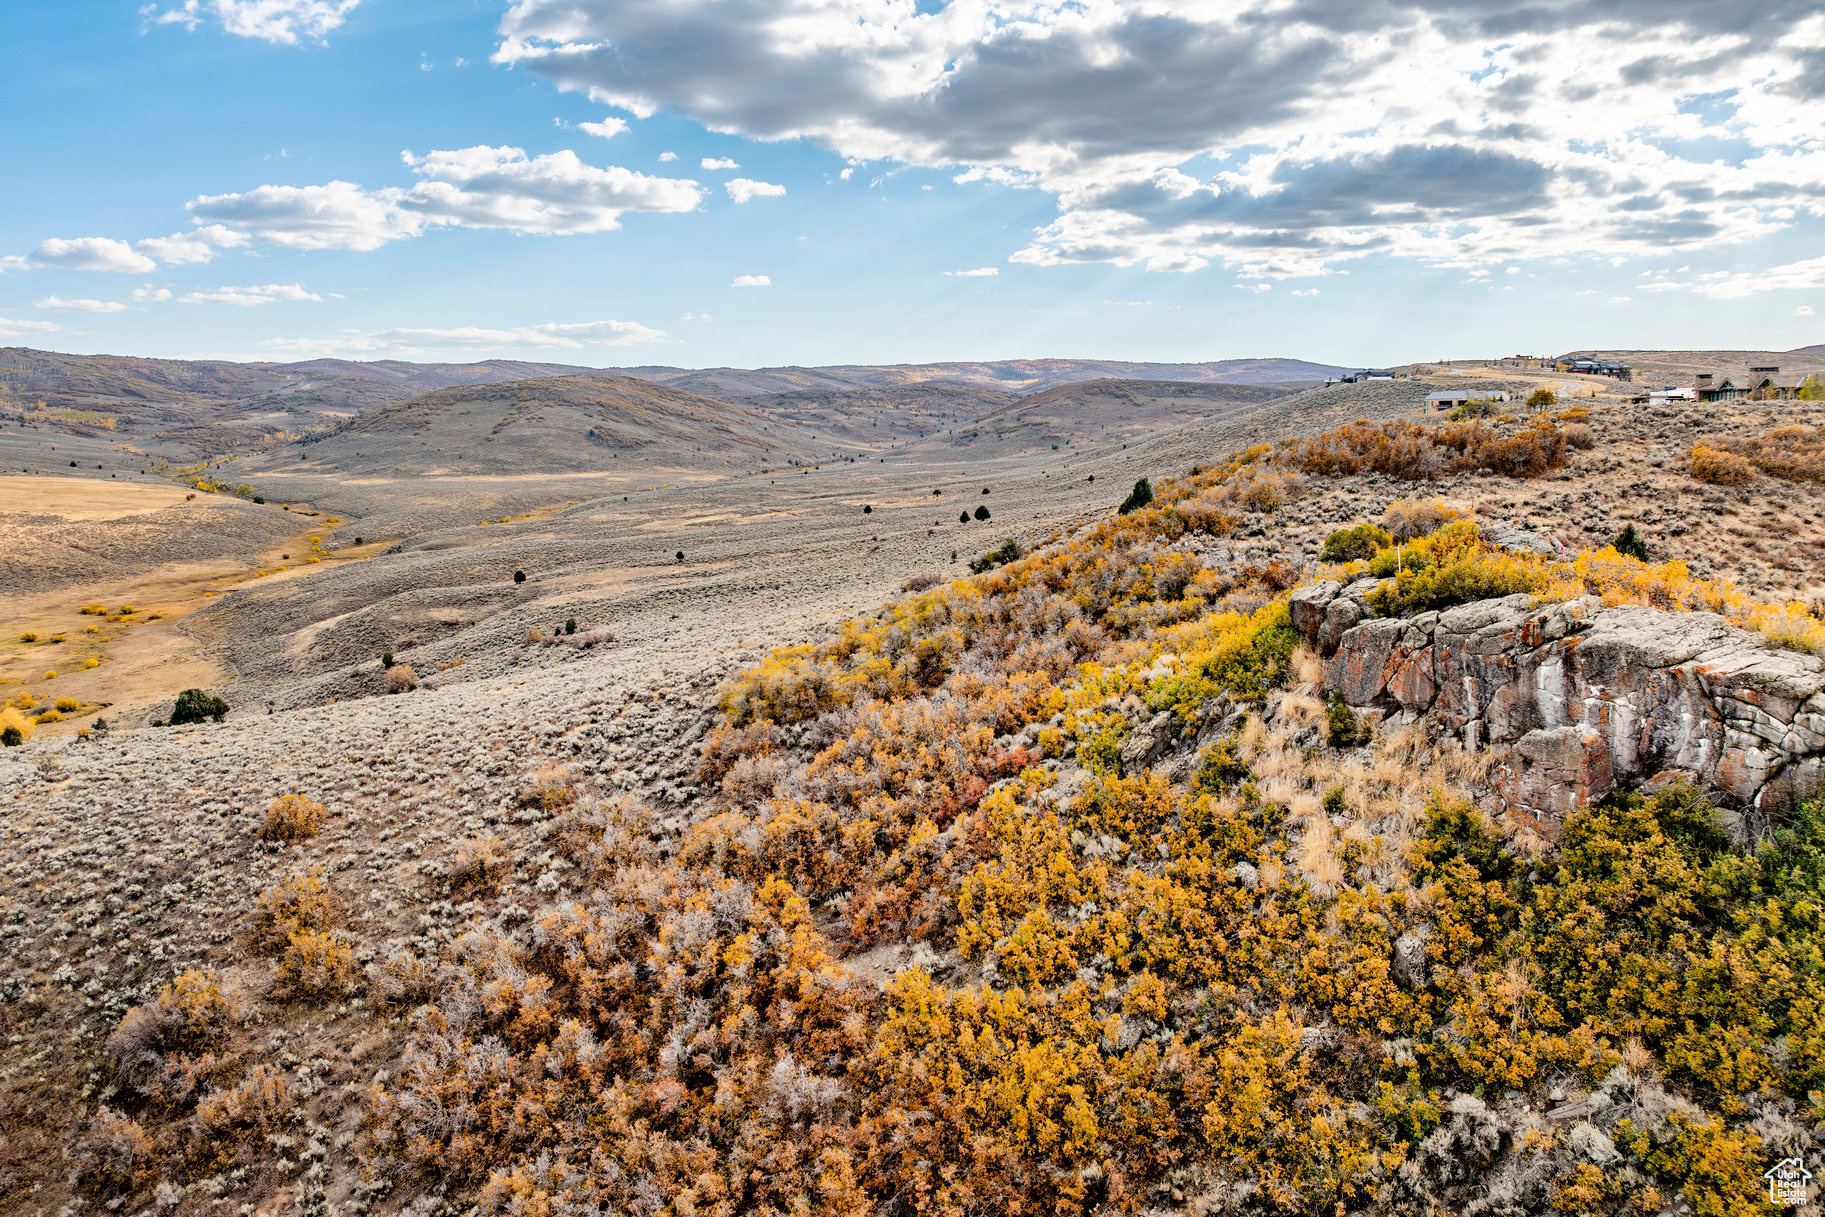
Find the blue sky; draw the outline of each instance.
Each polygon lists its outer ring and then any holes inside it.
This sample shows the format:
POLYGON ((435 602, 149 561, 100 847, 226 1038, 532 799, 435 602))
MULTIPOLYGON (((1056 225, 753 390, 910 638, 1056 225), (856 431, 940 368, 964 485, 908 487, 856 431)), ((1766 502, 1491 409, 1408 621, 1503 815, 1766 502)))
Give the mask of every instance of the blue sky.
POLYGON ((1825 62, 1825 5, 1774 0, 1745 15, 1710 3, 1556 0, 1515 19, 1506 5, 1441 0, 1380 6, 1370 27, 1359 4, 1177 4, 855 0, 458 0, 92 0, 9 12, 10 72, 0 80, 12 190, 0 194, 0 342, 85 352, 250 359, 512 357, 584 364, 762 365, 1066 356, 1178 361, 1276 354, 1355 364, 1594 347, 1789 347, 1825 340, 1825 62))

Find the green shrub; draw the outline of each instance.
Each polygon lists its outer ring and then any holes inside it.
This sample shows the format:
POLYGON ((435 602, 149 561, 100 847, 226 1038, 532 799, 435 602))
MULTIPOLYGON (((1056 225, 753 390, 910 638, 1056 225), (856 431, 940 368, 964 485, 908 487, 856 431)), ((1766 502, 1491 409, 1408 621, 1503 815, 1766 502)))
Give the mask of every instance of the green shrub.
POLYGON ((979 574, 1016 560, 1022 555, 1017 542, 1011 538, 1004 541, 999 547, 971 560, 969 564, 971 572, 979 574))
POLYGON ((1628 523, 1611 543, 1611 547, 1624 556, 1632 557, 1644 562, 1651 561, 1649 549, 1633 523, 1628 523))
POLYGON ((1149 505, 1153 499, 1153 492, 1149 479, 1143 477, 1138 479, 1132 491, 1118 508, 1118 514, 1127 514, 1149 505))
POLYGON ((973 514, 976 521, 987 521, 991 518, 991 514, 987 506, 983 505, 976 508, 973 514))
POLYGON ((1236 739, 1231 736, 1209 747, 1203 754, 1194 782, 1199 791, 1219 795, 1230 789, 1252 780, 1255 776, 1249 766, 1236 755, 1236 739))
POLYGON ((0 729, 0 746, 9 747, 17 747, 23 744, 25 738, 22 730, 17 726, 9 724, 0 729))
POLYGON ((199 689, 192 688, 180 692, 169 720, 170 725, 181 725, 204 722, 208 718, 220 723, 231 708, 228 703, 199 689))
POLYGON ((577 621, 575 617, 571 617, 566 620, 563 632, 567 635, 575 635, 577 628, 577 621))
POLYGON ((1319 559, 1324 562, 1340 563, 1370 558, 1377 552, 1393 543, 1393 539, 1387 531, 1374 525, 1366 523, 1334 532, 1327 537, 1319 559))
POLYGON ((1332 693, 1327 704, 1327 723, 1331 744, 1336 747, 1355 747, 1368 743, 1372 734, 1369 728, 1338 693, 1332 693))
POLYGON ((514 584, 522 584, 526 582, 527 576, 523 570, 515 570, 513 577, 514 584))

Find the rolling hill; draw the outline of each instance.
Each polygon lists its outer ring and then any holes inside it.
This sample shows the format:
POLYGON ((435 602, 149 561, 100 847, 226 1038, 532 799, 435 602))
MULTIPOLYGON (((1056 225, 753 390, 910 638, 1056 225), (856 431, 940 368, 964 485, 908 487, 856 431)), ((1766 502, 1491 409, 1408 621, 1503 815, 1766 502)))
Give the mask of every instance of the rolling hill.
POLYGON ((328 434, 288 445, 271 455, 281 469, 360 476, 408 477, 630 471, 636 468, 695 469, 718 475, 779 462, 814 459, 814 443, 796 428, 749 409, 631 377, 596 373, 437 389, 365 414, 328 434))
POLYGON ((1080 449, 1137 439, 1187 424, 1253 408, 1311 385, 1297 382, 1269 386, 1216 383, 1192 383, 1138 379, 1103 379, 1066 384, 1027 395, 973 418, 960 421, 924 441, 933 450, 998 456, 1049 448, 1080 449))
POLYGON ((623 373, 671 384, 711 396, 737 397, 773 393, 872 386, 882 387, 955 382, 1017 392, 1033 392, 1074 382, 1107 379, 1256 384, 1321 380, 1347 370, 1339 366, 1278 358, 1236 359, 1197 363, 1143 363, 1101 360, 1043 358, 1039 359, 887 365, 838 365, 819 367, 780 367, 751 370, 728 368, 692 370, 662 367, 620 368, 623 373))

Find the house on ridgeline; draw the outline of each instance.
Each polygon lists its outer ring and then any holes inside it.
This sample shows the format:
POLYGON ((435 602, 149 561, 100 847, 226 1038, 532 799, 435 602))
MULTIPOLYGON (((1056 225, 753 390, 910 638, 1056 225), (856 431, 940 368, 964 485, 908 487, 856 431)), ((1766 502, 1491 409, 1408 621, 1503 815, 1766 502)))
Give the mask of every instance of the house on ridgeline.
POLYGON ((1825 395, 1815 374, 1793 374, 1781 375, 1778 367, 1764 369, 1751 369, 1752 375, 1748 398, 1754 401, 1774 401, 1807 400, 1802 395, 1808 390, 1815 390, 1825 395))
POLYGON ((1739 382, 1727 377, 1719 378, 1713 373, 1697 374, 1694 387, 1698 400, 1709 403, 1726 402, 1744 400, 1749 396, 1750 388, 1747 382, 1739 382))
POLYGON ((1621 361, 1609 360, 1601 360, 1580 357, 1576 358, 1563 358, 1557 361, 1555 365, 1557 371, 1588 375, 1601 376, 1623 381, 1631 381, 1633 373, 1630 365, 1621 361))

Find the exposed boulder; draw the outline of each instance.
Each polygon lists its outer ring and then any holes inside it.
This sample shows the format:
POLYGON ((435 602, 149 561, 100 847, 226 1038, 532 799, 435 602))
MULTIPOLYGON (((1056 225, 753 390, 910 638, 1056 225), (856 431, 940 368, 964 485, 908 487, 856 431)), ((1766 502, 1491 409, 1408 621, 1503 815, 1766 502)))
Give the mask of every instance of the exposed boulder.
POLYGON ((1354 708, 1377 708, 1458 736, 1469 749, 1502 749, 1492 780, 1503 808, 1554 834, 1567 814, 1617 789, 1686 777, 1738 812, 1737 835, 1756 833, 1767 817, 1825 789, 1825 663, 1816 657, 1783 650, 1713 614, 1667 612, 1635 606, 1606 607, 1595 597, 1542 605, 1526 594, 1481 601, 1406 618, 1375 618, 1363 594, 1374 583, 1362 580, 1346 589, 1330 583, 1309 587, 1295 619, 1308 643, 1327 659, 1327 684, 1354 708))
POLYGON ((1391 972, 1397 983, 1409 990, 1425 988, 1429 980, 1427 946, 1430 936, 1430 927, 1422 924, 1403 934, 1394 942, 1391 972))
POLYGON ((1178 720, 1169 712, 1160 712, 1144 725, 1135 729, 1120 747, 1120 756, 1126 771, 1139 772, 1148 768, 1164 755, 1176 730, 1178 720))

